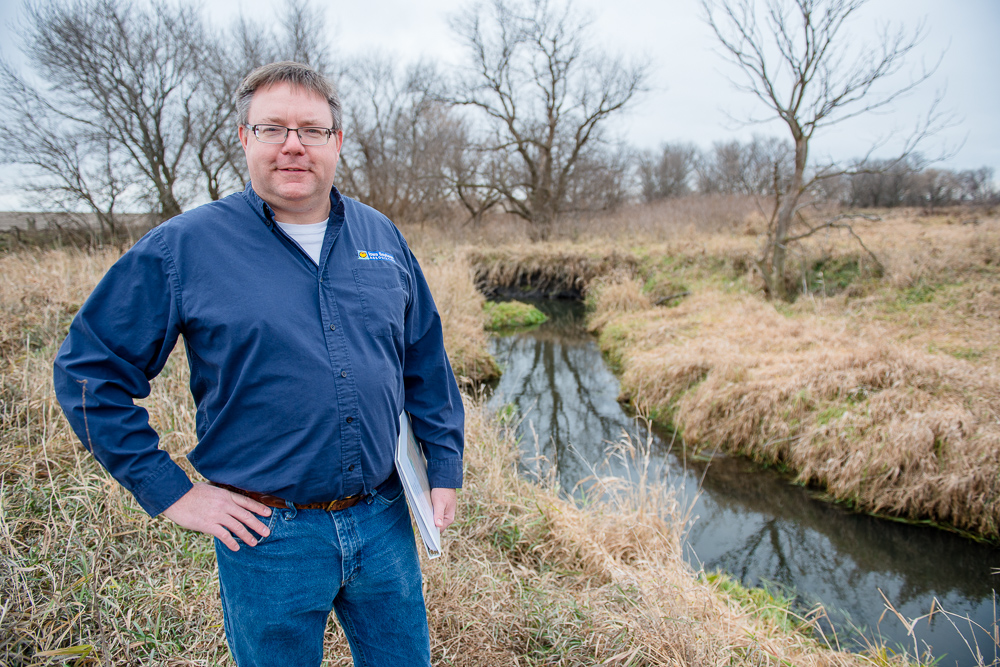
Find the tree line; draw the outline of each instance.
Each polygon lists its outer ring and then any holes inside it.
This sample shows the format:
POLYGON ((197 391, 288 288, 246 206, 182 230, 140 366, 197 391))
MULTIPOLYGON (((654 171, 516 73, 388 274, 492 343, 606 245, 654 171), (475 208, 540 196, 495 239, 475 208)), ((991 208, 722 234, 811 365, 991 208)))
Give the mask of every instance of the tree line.
MULTIPOLYGON (((785 227, 801 201, 821 198, 855 206, 935 205, 996 200, 991 171, 955 172, 925 168, 911 146, 890 160, 861 159, 847 169, 808 165, 802 132, 791 142, 769 137, 718 143, 705 151, 691 144, 669 144, 656 151, 637 151, 615 140, 611 123, 646 92, 651 64, 596 49, 590 21, 568 0, 494 0, 470 4, 450 21, 466 55, 462 65, 447 72, 427 61, 403 67, 387 54, 339 54, 332 51, 324 12, 307 0, 288 0, 276 10, 277 24, 244 15, 223 26, 210 24, 198 5, 182 0, 27 0, 22 7, 18 45, 28 65, 25 72, 0 62, 3 115, 0 130, 8 143, 0 161, 24 167, 23 193, 45 210, 85 210, 96 215, 103 228, 115 232, 122 212, 149 211, 162 221, 201 201, 216 199, 243 187, 247 176, 234 125, 233 93, 244 74, 267 62, 288 59, 308 63, 337 81, 344 100, 346 139, 338 172, 338 188, 400 221, 420 221, 459 212, 476 221, 488 210, 503 210, 529 221, 536 238, 546 238, 557 218, 575 212, 610 208, 630 199, 650 201, 693 193, 737 193, 770 196, 780 204, 785 227)), ((729 0, 727 16, 753 27, 752 0, 729 0)), ((819 0, 847 13, 865 1, 819 0)), ((888 61, 904 56, 908 42, 889 46, 888 61)), ((807 16, 817 0, 793 0, 807 16)), ((823 113, 855 98, 828 100, 823 113)), ((724 46, 740 49, 713 23, 724 46)), ((848 88, 868 85, 871 81, 849 82, 848 88)))
POLYGON ((18 45, 29 67, 21 73, 8 62, 0 63, 0 90, 5 108, 0 130, 9 142, 1 161, 24 167, 23 193, 45 209, 86 210, 95 214, 103 227, 114 232, 120 211, 149 210, 163 221, 195 202, 221 197, 243 186, 247 177, 236 135, 232 96, 242 77, 256 66, 280 59, 308 63, 338 82, 344 102, 347 137, 337 181, 342 190, 398 219, 423 220, 457 207, 473 219, 496 206, 531 221, 542 237, 562 213, 615 204, 626 194, 625 163, 605 132, 606 121, 630 105, 643 90, 649 67, 590 49, 590 22, 569 3, 503 0, 470 5, 451 22, 469 57, 464 67, 445 73, 430 62, 401 67, 390 56, 334 54, 325 38, 328 32, 323 11, 306 0, 287 0, 276 12, 278 24, 243 16, 223 27, 211 25, 196 4, 163 0, 27 0, 22 7, 18 45))
MULTIPOLYGON (((636 190, 645 202, 697 194, 738 194, 772 196, 785 191, 794 167, 792 143, 773 137, 754 135, 749 141, 716 142, 707 150, 690 143, 667 143, 657 151, 646 150, 634 154, 633 163, 636 190)), ((1000 193, 994 184, 994 170, 989 167, 965 170, 953 170, 928 166, 919 153, 891 159, 857 159, 844 172, 812 185, 810 200, 838 204, 852 208, 939 207, 968 204, 987 205, 1000 203, 1000 193)))

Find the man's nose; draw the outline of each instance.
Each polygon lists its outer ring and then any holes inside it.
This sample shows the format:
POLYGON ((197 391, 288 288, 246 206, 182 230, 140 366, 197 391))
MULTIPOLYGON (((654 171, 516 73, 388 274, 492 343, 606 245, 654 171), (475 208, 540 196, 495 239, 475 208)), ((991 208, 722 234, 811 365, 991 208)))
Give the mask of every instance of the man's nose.
POLYGON ((282 152, 289 153, 304 153, 305 151, 298 134, 298 131, 290 129, 287 133, 286 139, 282 145, 282 152))

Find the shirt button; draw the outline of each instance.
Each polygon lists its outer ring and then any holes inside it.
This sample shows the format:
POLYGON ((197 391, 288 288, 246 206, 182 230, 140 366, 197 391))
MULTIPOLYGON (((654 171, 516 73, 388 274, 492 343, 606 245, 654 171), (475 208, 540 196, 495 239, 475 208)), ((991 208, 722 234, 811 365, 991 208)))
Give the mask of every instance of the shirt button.
POLYGON ((346 420, 347 423, 352 423, 353 419, 352 417, 347 417, 346 420))
POLYGON ((331 325, 329 327, 331 331, 335 331, 336 327, 335 324, 329 324, 331 325))
POLYGON ((341 376, 342 378, 346 378, 347 377, 347 373, 346 370, 342 370, 341 372, 341 376))
POLYGON ((350 471, 353 471, 355 467, 353 464, 348 467, 349 472, 350 471))

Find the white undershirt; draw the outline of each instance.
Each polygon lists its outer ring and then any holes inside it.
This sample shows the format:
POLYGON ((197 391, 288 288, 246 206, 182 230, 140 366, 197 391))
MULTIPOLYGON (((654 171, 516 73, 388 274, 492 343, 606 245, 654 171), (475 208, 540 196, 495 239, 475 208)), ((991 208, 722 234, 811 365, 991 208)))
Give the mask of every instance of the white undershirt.
POLYGON ((317 223, 301 224, 294 224, 275 221, 284 232, 298 244, 318 266, 328 221, 325 220, 317 223))

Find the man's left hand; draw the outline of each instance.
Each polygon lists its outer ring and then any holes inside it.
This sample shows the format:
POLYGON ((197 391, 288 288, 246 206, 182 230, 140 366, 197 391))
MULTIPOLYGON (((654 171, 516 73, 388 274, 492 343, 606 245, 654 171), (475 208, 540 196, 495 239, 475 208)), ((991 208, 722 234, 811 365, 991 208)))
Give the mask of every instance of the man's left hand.
POLYGON ((452 524, 455 518, 457 506, 457 495, 455 489, 441 488, 435 488, 431 490, 431 500, 434 513, 434 519, 435 525, 439 530, 443 530, 452 524))

